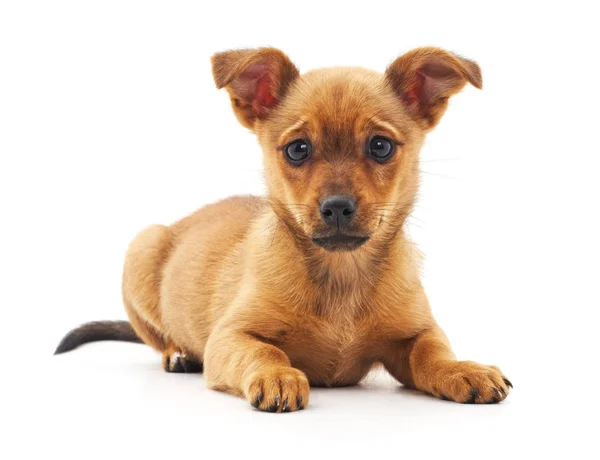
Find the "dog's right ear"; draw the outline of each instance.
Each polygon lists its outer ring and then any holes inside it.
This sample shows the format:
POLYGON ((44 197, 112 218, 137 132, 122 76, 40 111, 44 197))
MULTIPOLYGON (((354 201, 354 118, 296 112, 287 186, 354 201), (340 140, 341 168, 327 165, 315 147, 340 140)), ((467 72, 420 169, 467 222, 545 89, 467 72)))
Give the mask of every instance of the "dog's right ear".
POLYGON ((299 75, 299 71, 285 54, 276 48, 260 48, 228 51, 215 54, 212 58, 212 68, 214 78, 217 88, 226 88, 230 96, 233 109, 240 123, 246 127, 252 129, 258 119, 266 119, 272 110, 281 101, 290 85, 299 75))

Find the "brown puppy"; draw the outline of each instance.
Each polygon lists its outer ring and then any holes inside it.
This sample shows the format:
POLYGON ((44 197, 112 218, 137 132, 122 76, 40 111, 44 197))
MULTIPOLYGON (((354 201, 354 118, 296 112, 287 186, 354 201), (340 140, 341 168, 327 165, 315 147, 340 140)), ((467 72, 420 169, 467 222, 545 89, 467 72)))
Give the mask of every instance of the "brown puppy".
POLYGON ((145 229, 132 241, 126 257, 123 282, 124 303, 135 333, 124 323, 98 323, 80 328, 67 336, 56 352, 66 351, 86 341, 108 339, 141 340, 162 352, 166 371, 205 371, 208 387, 243 396, 258 409, 274 412, 300 410, 308 404, 309 386, 341 386, 357 384, 379 362, 401 383, 444 399, 470 403, 494 403, 506 398, 511 384, 497 367, 456 360, 443 331, 436 325, 419 278, 419 255, 402 230, 413 205, 418 187, 419 153, 425 134, 437 124, 450 98, 468 83, 481 88, 481 73, 478 64, 437 48, 419 48, 396 59, 383 74, 360 68, 330 68, 300 74, 287 56, 275 48, 223 52, 212 57, 213 73, 218 88, 227 88, 238 121, 256 134, 263 150, 268 197, 235 197, 205 207, 169 227, 157 225, 145 229))

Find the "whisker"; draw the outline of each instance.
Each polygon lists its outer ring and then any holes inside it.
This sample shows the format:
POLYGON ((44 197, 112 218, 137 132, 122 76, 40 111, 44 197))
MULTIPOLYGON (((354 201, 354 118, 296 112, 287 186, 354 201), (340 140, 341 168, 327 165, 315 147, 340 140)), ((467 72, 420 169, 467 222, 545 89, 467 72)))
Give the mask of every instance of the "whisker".
POLYGON ((421 163, 435 162, 448 161, 455 161, 463 159, 459 157, 454 157, 456 158, 444 158, 436 159, 424 160, 420 160, 421 163))
POLYGON ((425 171, 421 169, 419 169, 420 172, 426 174, 446 179, 459 179, 456 177, 438 174, 427 171, 425 171))
POLYGON ((409 215, 408 218, 411 219, 418 221, 424 224, 426 224, 424 223, 426 222, 421 219, 413 215, 409 215))

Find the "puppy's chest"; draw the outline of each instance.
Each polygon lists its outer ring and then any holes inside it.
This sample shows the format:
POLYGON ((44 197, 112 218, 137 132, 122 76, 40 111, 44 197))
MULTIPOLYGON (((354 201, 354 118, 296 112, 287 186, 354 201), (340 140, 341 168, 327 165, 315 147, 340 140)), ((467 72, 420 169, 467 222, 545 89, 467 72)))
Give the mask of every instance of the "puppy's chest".
POLYGON ((352 385, 357 383, 368 371, 376 358, 377 341, 372 335, 372 331, 361 322, 357 321, 332 321, 309 319, 300 325, 283 348, 289 356, 293 366, 305 372, 313 385, 330 386, 352 385))

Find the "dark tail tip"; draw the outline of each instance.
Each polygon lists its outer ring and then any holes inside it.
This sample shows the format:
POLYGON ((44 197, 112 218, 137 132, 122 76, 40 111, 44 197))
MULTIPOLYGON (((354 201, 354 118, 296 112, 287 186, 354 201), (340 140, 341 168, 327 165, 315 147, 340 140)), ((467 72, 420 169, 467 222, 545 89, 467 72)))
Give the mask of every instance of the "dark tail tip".
POLYGON ((130 323, 126 321, 98 321, 84 324, 69 332, 60 342, 54 353, 55 355, 70 351, 85 343, 108 340, 119 341, 124 341, 138 343, 143 343, 139 337, 137 336, 130 323))

